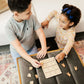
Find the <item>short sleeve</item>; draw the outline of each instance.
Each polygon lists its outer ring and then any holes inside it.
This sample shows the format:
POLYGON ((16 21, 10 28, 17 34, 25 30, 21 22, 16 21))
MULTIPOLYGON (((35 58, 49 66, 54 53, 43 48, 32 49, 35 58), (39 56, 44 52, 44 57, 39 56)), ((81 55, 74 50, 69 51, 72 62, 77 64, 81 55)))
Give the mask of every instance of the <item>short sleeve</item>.
POLYGON ((33 23, 34 29, 35 31, 41 27, 41 24, 40 24, 35 16, 33 16, 33 23))
POLYGON ((10 43, 14 40, 18 38, 16 37, 14 28, 10 22, 8 22, 5 27, 5 31, 8 39, 10 43))

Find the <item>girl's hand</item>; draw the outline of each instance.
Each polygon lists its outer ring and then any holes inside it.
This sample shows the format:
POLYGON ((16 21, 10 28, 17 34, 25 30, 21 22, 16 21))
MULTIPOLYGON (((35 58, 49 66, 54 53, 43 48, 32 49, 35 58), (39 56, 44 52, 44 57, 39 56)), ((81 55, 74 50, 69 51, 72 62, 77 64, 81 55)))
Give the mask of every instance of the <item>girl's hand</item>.
POLYGON ((30 63, 31 63, 33 67, 38 68, 41 66, 41 63, 35 59, 32 58, 30 63))
POLYGON ((46 28, 48 28, 49 21, 48 20, 44 20, 41 24, 42 28, 48 27, 46 28))
POLYGON ((66 54, 62 52, 60 53, 57 55, 56 55, 55 59, 56 59, 59 64, 61 60, 62 61, 64 59, 65 55, 66 54))
POLYGON ((39 59, 44 58, 46 56, 47 50, 48 49, 41 49, 37 54, 36 58, 37 57, 39 59))

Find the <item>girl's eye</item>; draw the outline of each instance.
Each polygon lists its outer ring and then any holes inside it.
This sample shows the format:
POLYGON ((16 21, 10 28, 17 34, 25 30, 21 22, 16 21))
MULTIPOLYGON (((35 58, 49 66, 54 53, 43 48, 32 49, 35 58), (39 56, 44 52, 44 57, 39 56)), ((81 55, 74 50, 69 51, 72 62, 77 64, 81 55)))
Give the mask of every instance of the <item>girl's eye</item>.
POLYGON ((62 22, 65 24, 65 22, 63 20, 62 22))
POLYGON ((59 17, 59 22, 61 20, 59 17))

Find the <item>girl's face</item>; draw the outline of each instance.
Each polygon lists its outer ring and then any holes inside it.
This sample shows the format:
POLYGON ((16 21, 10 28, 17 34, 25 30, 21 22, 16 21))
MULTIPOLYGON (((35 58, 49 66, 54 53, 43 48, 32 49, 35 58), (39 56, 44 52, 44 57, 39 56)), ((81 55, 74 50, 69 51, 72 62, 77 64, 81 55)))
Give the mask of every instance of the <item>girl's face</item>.
POLYGON ((68 27, 73 25, 71 21, 70 23, 70 21, 64 14, 60 14, 59 19, 59 26, 64 29, 65 29, 65 30, 70 28, 68 27))

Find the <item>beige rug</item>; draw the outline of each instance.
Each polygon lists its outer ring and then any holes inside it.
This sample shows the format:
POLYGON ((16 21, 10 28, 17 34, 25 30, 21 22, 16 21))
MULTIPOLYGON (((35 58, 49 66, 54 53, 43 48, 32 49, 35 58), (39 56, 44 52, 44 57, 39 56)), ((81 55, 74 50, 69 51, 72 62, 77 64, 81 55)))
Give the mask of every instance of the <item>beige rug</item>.
POLYGON ((8 52, 4 53, 1 53, 0 58, 0 84, 19 84, 19 80, 18 73, 16 69, 15 64, 14 65, 13 60, 11 56, 8 52))
POLYGON ((84 40, 79 41, 75 42, 74 46, 79 56, 79 58, 83 66, 84 66, 84 40))

